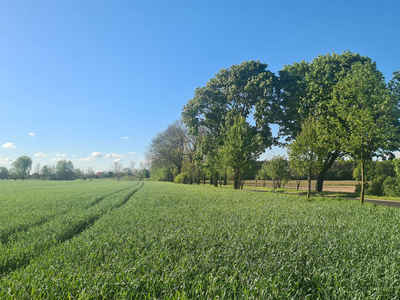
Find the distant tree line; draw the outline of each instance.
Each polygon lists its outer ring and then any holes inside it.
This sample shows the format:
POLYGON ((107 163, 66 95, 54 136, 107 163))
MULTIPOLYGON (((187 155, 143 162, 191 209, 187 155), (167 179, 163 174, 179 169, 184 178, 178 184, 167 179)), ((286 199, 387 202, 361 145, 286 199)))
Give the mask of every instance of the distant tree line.
POLYGON ((251 173, 255 176, 260 168, 259 156, 272 145, 287 147, 290 167, 294 177, 307 177, 310 184, 312 175, 317 177, 316 191, 322 191, 324 178, 329 177, 331 168, 338 159, 350 160, 360 169, 360 200, 362 204, 366 189, 367 167, 375 157, 391 161, 400 145, 399 107, 400 97, 400 71, 393 73, 393 78, 387 83, 370 58, 349 52, 320 55, 309 63, 304 61, 286 66, 276 74, 268 70, 266 64, 255 61, 249 61, 221 70, 203 86, 196 89, 193 97, 183 108, 182 121, 177 121, 153 138, 147 149, 146 157, 151 164, 151 178, 165 180, 192 183, 208 178, 215 186, 232 178, 234 189, 241 188, 241 181, 251 173), (271 128, 274 123, 279 127, 278 135, 273 136, 271 128))
POLYGON ((111 170, 95 173, 93 168, 89 167, 85 170, 79 168, 75 168, 71 161, 63 160, 58 161, 56 165, 41 165, 39 162, 35 167, 32 174, 30 174, 32 169, 32 158, 25 156, 23 156, 16 159, 12 164, 10 170, 5 167, 0 167, 0 180, 8 179, 21 180, 27 179, 48 180, 74 180, 78 179, 87 180, 85 179, 91 180, 95 178, 114 178, 118 180, 144 180, 150 177, 149 172, 142 164, 140 169, 135 169, 135 161, 130 161, 130 167, 123 168, 121 162, 115 162, 113 165, 111 170))

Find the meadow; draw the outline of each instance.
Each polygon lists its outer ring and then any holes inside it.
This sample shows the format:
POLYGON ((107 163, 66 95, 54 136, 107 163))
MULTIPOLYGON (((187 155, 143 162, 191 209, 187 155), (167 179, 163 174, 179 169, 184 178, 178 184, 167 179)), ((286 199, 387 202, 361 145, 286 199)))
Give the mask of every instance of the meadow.
POLYGON ((358 202, 333 198, 307 198, 293 195, 266 193, 154 182, 82 181, 67 182, 27 181, 0 181, 0 299, 396 299, 400 298, 400 210, 366 203, 362 207, 358 202))

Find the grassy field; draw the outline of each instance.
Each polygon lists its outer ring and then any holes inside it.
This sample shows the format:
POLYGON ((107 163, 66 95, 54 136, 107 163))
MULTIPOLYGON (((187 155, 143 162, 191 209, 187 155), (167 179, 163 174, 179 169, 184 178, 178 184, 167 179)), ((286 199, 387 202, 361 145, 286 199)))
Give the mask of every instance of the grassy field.
POLYGON ((355 201, 326 198, 314 198, 310 201, 295 195, 260 193, 153 182, 140 183, 136 182, 89 181, 63 182, 8 181, 0 183, 0 232, 1 236, 0 255, 0 299, 395 299, 400 298, 400 210, 368 204, 361 206, 355 201))

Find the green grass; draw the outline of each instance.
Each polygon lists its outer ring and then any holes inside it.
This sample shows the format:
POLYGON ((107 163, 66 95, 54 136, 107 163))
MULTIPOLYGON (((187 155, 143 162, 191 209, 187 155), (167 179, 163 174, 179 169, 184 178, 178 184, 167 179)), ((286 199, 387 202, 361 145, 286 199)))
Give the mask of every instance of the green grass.
MULTIPOLYGON (((84 202, 61 215, 54 215, 51 221, 36 225, 32 234, 45 240, 48 229, 51 237, 74 228, 74 220, 89 220, 91 215, 98 217, 88 225, 73 233, 66 239, 50 239, 43 250, 35 252, 25 264, 2 272, 0 283, 0 299, 275 299, 395 299, 400 297, 400 210, 368 204, 361 206, 355 201, 317 197, 310 199, 294 195, 250 192, 153 182, 138 185, 124 186, 117 183, 89 183, 85 185, 75 182, 70 185, 71 203, 84 202), (104 191, 101 202, 96 196, 87 201, 78 197, 78 190, 88 196, 86 189, 104 191), (114 184, 115 194, 107 194, 114 184)), ((18 194, 18 189, 1 198, 0 204, 7 203, 10 214, 13 201, 18 198, 29 208, 30 199, 46 198, 46 207, 57 207, 58 199, 51 205, 51 198, 44 187, 33 192, 25 201, 18 194)), ((28 247, 39 240, 28 237, 28 230, 16 233, 15 248, 28 247)), ((48 193, 64 186, 49 186, 48 193)), ((15 242, 10 240, 4 247, 9 247, 15 242)), ((11 226, 14 220, 10 215, 8 220, 11 226)), ((65 189, 63 198, 67 199, 68 193, 65 189)), ((26 183, 18 182, 22 188, 26 183)))

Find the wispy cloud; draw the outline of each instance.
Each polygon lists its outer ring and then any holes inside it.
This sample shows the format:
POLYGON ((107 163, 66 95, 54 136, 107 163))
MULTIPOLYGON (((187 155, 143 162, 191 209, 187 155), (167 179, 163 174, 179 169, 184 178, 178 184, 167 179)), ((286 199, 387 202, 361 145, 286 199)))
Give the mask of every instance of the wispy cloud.
POLYGON ((49 161, 56 162, 54 161, 59 161, 62 159, 58 158, 53 158, 49 161))
POLYGON ((123 158, 124 156, 125 155, 113 154, 108 154, 104 157, 107 158, 123 158))
POLYGON ((45 157, 49 156, 43 153, 44 152, 41 152, 37 153, 33 156, 40 157, 45 157))
POLYGON ((13 148, 11 149, 15 148, 15 147, 14 143, 10 142, 7 142, 9 143, 5 143, 5 144, 1 146, 4 148, 13 148))
POLYGON ((126 154, 128 155, 132 155, 136 153, 137 152, 127 152, 126 154))
POLYGON ((35 133, 31 133, 28 135, 33 136, 35 135, 35 133))
POLYGON ((127 140, 130 138, 125 136, 123 137, 122 138, 122 139, 127 140))
POLYGON ((0 163, 10 164, 15 160, 8 157, 4 159, 0 158, 0 163))
POLYGON ((66 156, 65 152, 64 154, 60 154, 58 153, 54 155, 57 155, 55 156, 61 157, 65 157, 66 156))
POLYGON ((118 162, 123 161, 122 158, 118 158, 114 160, 114 162, 118 162))
POLYGON ((80 158, 82 159, 77 159, 77 161, 85 161, 85 158, 80 158))
POLYGON ((75 155, 71 155, 71 157, 75 158, 77 156, 75 155))

